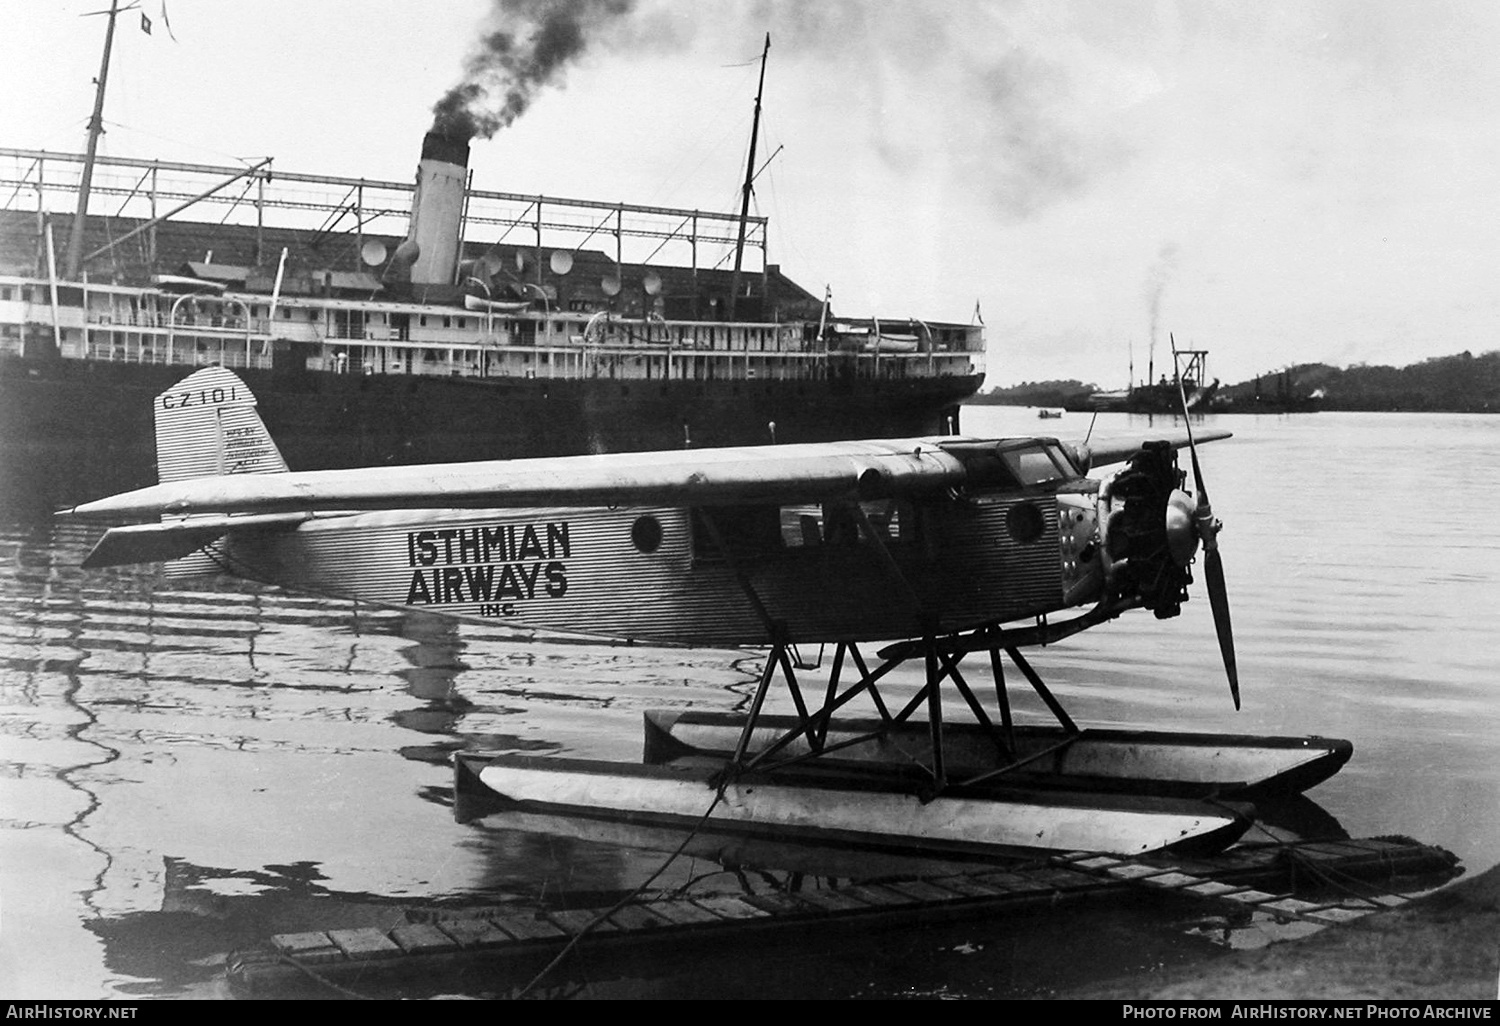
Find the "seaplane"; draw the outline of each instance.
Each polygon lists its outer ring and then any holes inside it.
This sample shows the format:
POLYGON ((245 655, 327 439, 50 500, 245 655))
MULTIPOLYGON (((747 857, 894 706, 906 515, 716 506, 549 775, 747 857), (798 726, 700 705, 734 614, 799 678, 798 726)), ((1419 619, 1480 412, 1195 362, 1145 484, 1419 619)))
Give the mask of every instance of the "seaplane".
POLYGON ((1050 437, 977 438, 962 435, 295 472, 285 464, 247 386, 227 368, 203 367, 154 400, 159 483, 60 511, 61 516, 110 524, 82 566, 161 563, 169 578, 221 573, 304 592, 535 630, 667 645, 763 648, 766 657, 743 716, 690 709, 647 713, 640 763, 478 752, 455 756, 456 784, 525 811, 683 827, 705 824, 754 836, 938 853, 1213 852, 1235 843, 1253 823, 1257 801, 1297 795, 1338 771, 1353 750, 1342 740, 1080 728, 1022 653, 1140 610, 1165 620, 1179 613, 1200 560, 1233 703, 1241 702, 1219 534, 1199 463, 1198 444, 1230 437, 1224 431, 1155 438, 1066 442, 1050 437), (1009 699, 1007 664, 1036 693, 1050 720, 1022 724, 1009 699), (899 691, 891 672, 910 662, 917 683, 899 691), (989 670, 994 696, 985 701, 969 677, 989 670), (1189 451, 1194 491, 1177 457, 1189 451))

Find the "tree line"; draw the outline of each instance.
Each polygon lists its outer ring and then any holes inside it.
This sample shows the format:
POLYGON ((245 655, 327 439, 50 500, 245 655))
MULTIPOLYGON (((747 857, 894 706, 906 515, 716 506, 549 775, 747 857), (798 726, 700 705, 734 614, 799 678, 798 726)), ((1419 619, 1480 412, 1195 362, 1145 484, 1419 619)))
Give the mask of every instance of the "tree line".
MULTIPOLYGON (((1317 408, 1327 410, 1370 411, 1500 412, 1500 350, 1476 355, 1466 351, 1456 355, 1433 358, 1402 367, 1360 364, 1342 368, 1319 363, 1303 364, 1268 373, 1247 381, 1220 386, 1219 395, 1232 409, 1234 402, 1259 395, 1301 398, 1317 394, 1317 408)), ((1057 407, 1066 406, 1100 389, 1096 384, 1069 379, 1029 382, 986 390, 971 401, 979 403, 1057 407)))

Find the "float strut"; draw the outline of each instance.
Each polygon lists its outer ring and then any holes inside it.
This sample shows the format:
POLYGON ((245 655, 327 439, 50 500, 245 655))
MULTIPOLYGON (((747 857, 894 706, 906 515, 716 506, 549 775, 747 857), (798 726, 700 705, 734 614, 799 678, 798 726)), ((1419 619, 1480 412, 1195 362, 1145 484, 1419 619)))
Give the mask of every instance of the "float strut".
POLYGON ((938 672, 939 662, 935 637, 929 633, 924 636, 928 714, 932 756, 932 771, 936 790, 940 792, 946 785, 946 778, 943 748, 941 696, 940 682, 943 674, 938 672))
POLYGON ((1002 738, 960 671, 958 665, 963 657, 962 653, 956 651, 952 654, 940 653, 945 673, 953 682, 955 687, 968 706, 976 721, 981 725, 1001 756, 1008 759, 1013 758, 1013 739, 1009 737, 1002 738))
POLYGON ((741 767, 758 717, 769 689, 770 681, 778 662, 773 653, 772 657, 767 659, 760 675, 755 693, 752 698, 750 709, 731 761, 731 767, 741 767))
POLYGON ((1002 727, 1007 745, 1013 753, 1015 749, 1014 727, 1003 668, 1000 658, 1000 649, 993 647, 989 649, 996 692, 997 702, 1001 716, 1002 727))
POLYGON ((876 681, 896 665, 888 663, 872 676, 856 644, 850 643, 847 648, 861 676, 861 684, 869 693, 883 722, 889 724, 892 720, 892 715, 875 685, 876 681))
MULTIPOLYGON (((836 698, 838 682, 840 678, 845 653, 849 646, 847 642, 838 642, 836 647, 824 696, 823 709, 828 709, 836 698)), ((817 736, 815 740, 816 747, 820 747, 826 739, 829 726, 829 718, 824 715, 816 729, 817 736)))
POLYGON ((1015 647, 1007 647, 1005 651, 1068 733, 1075 734, 1081 732, 1030 665, 1015 647))
POLYGON ((793 663, 788 654, 792 646, 783 634, 771 655, 780 663, 790 693, 796 707, 803 730, 808 734, 809 742, 816 751, 820 746, 819 740, 814 734, 808 711, 794 672, 793 663))

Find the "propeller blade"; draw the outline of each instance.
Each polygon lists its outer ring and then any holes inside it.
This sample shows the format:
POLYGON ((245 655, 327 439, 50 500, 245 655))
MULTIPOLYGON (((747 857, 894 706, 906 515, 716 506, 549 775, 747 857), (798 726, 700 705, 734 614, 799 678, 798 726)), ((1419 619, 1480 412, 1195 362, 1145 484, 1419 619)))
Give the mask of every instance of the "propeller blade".
POLYGON ((1221 557, 1217 547, 1217 534, 1221 526, 1213 515, 1203 478, 1191 426, 1191 418, 1174 339, 1169 333, 1174 359, 1174 368, 1184 420, 1188 435, 1189 449, 1195 484, 1198 492, 1198 506, 1195 518, 1204 547, 1204 569, 1214 623, 1234 705, 1237 711, 1241 708, 1238 678, 1227 592, 1221 557))
POLYGON ((1205 513, 1211 513, 1210 505, 1199 463, 1195 442, 1189 428, 1189 449, 1194 478, 1198 493, 1198 502, 1200 514, 1205 513))
POLYGON ((1234 705, 1237 711, 1241 708, 1237 669, 1227 592, 1221 557, 1216 547, 1205 552, 1204 569, 1214 623, 1234 705))

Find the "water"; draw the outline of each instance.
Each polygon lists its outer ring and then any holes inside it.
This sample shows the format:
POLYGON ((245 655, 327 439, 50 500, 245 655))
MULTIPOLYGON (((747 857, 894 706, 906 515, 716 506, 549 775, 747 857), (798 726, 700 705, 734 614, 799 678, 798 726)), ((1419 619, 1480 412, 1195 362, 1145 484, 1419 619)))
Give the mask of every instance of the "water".
MULTIPOLYGON (((448 752, 465 747, 637 760, 642 710, 659 707, 744 708, 761 653, 575 644, 297 596, 235 582, 175 585, 140 567, 85 574, 77 568, 97 529, 14 518, 0 527, 0 992, 11 998, 220 997, 224 952, 261 943, 272 933, 393 923, 467 905, 603 904, 639 885, 661 866, 663 853, 541 818, 460 823, 453 810, 448 752)), ((1499 503, 1500 421, 1476 416, 1326 414, 1216 420, 1237 437, 1202 448, 1203 468, 1223 534, 1245 709, 1232 709, 1201 584, 1179 619, 1160 622, 1139 611, 1032 656, 1080 724, 1346 737, 1356 744, 1353 762, 1310 795, 1353 836, 1401 834, 1454 851, 1472 875, 1500 863, 1500 703, 1491 669, 1500 592, 1500 545, 1485 518, 1499 503)), ((1060 912, 624 965, 587 962, 541 988, 548 995, 758 997, 772 980, 777 996, 1047 996, 1099 979, 1212 958, 1214 923, 1194 923, 1195 911, 1142 906, 1060 912), (1077 958, 1078 936, 1090 937, 1090 958, 1077 958)), ((699 854, 678 859, 654 886, 727 890, 777 887, 790 869, 852 876, 849 865, 737 850, 753 867, 732 872, 699 854)), ((972 434, 1083 434, 1086 415, 1042 422, 1023 409, 970 407, 964 425, 972 434)), ((461 985, 464 995, 506 994, 523 982, 496 978, 461 985)), ((1111 434, 1151 428, 1144 419, 1107 415, 1094 430, 1111 434)))

